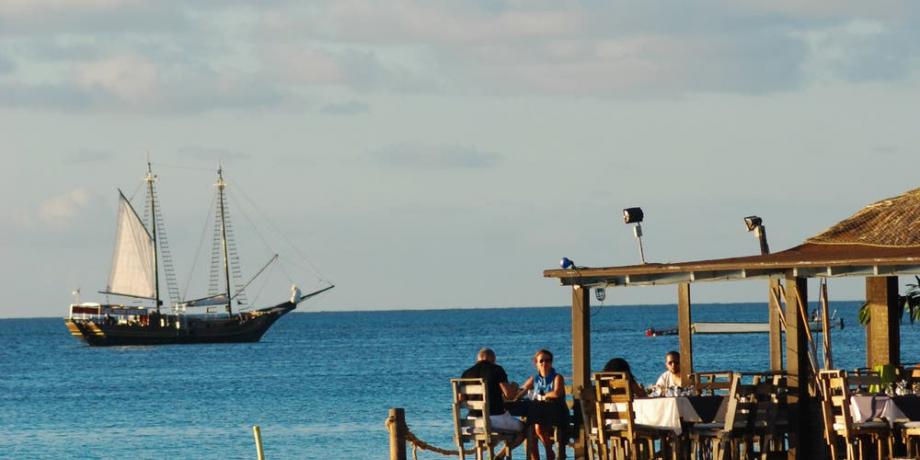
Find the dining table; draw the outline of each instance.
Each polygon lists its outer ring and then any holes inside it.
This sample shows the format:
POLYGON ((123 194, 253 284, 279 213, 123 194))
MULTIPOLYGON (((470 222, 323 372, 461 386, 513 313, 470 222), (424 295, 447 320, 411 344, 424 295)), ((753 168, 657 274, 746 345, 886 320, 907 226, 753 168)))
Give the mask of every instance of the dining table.
MULTIPOLYGON (((719 410, 723 405, 723 396, 669 396, 634 399, 633 408, 635 415, 635 423, 650 426, 667 429, 678 435, 682 434, 685 424, 694 423, 711 422, 718 418, 719 410)), ((724 407, 722 411, 724 421, 724 407)))
POLYGON ((853 421, 857 423, 881 419, 893 424, 897 422, 914 421, 920 421, 920 395, 901 395, 873 394, 855 394, 850 397, 850 408, 853 421))

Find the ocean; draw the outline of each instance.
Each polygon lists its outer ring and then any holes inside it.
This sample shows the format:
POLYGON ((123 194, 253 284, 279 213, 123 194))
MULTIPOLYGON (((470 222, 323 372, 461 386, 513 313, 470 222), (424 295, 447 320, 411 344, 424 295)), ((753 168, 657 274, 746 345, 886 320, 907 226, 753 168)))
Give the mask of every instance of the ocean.
MULTIPOLYGON (((60 318, 0 319, 0 458, 197 459, 256 458, 251 426, 260 424, 266 459, 388 459, 388 436, 384 424, 389 408, 404 407, 409 428, 420 438, 436 446, 452 449, 449 379, 473 364, 476 351, 483 346, 493 347, 511 379, 521 382, 534 372, 530 358, 538 348, 554 351, 557 371, 571 376, 571 331, 569 307, 544 307, 367 312, 293 313, 279 320, 259 343, 141 347, 90 348, 71 336, 60 318)), ((664 369, 664 353, 678 347, 677 336, 645 337, 644 331, 648 326, 667 327, 676 324, 675 305, 592 307, 592 369, 598 369, 612 356, 626 357, 640 382, 649 386, 664 369)), ((765 370, 769 363, 767 334, 730 336, 702 335, 694 336, 694 363, 696 370, 765 370)), ((834 302, 830 307, 845 319, 845 329, 832 331, 835 364, 845 369, 865 365, 865 333, 856 320, 859 302, 834 302)), ((766 304, 695 304, 693 321, 767 321, 766 304)), ((920 326, 905 322, 902 326, 902 362, 920 362, 920 326)), ((419 451, 419 459, 447 458, 434 453, 419 451)))

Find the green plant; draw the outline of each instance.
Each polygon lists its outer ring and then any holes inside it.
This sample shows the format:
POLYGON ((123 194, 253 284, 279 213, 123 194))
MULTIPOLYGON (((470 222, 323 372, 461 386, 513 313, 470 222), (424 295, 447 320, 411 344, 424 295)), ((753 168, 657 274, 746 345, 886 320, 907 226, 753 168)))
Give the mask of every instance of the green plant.
MULTIPOLYGON (((920 276, 915 276, 917 284, 906 283, 907 289, 904 296, 899 296, 899 301, 907 315, 911 324, 920 319, 920 276)), ((870 311, 868 301, 861 306, 858 316, 859 323, 864 325, 869 323, 870 319, 870 311)))

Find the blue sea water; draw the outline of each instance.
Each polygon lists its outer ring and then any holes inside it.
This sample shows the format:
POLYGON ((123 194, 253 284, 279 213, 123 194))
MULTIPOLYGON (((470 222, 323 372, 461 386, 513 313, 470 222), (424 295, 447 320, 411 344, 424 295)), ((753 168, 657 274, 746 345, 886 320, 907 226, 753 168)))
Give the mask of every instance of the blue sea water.
MULTIPOLYGON (((450 389, 448 381, 473 363, 476 351, 483 346, 493 347, 512 380, 522 381, 533 372, 530 356, 541 347, 556 352, 556 370, 571 375, 571 328, 569 307, 320 313, 293 313, 280 320, 259 343, 179 346, 91 348, 70 336, 61 319, 0 319, 0 458, 210 459, 256 458, 251 425, 261 425, 266 459, 387 459, 388 449, 384 420, 390 407, 405 407, 408 425, 417 436, 435 445, 451 449, 450 389)), ((640 382, 650 384, 663 369, 663 354, 678 347, 677 337, 644 337, 646 326, 666 327, 676 323, 676 306, 596 307, 592 309, 592 368, 597 369, 612 356, 628 358, 640 382)), ((697 370, 730 369, 752 371, 768 368, 767 336, 763 333, 731 336, 694 336, 694 363, 697 370)), ((851 368, 865 365, 865 333, 856 320, 859 302, 841 302, 831 304, 847 322, 845 329, 833 331, 834 358, 838 367, 851 368)), ((692 312, 694 321, 766 321, 765 304, 697 304, 692 312)), ((920 362, 920 326, 902 324, 902 361, 920 362)), ((445 458, 436 454, 421 451, 418 458, 445 458)))

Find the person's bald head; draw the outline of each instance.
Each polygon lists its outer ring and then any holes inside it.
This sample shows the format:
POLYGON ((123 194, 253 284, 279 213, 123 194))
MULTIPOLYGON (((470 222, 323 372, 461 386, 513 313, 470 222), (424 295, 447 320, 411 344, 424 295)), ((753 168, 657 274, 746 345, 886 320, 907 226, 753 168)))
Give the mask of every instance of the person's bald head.
POLYGON ((493 350, 489 348, 482 348, 477 355, 477 361, 486 361, 492 363, 494 363, 496 359, 496 356, 493 350))

